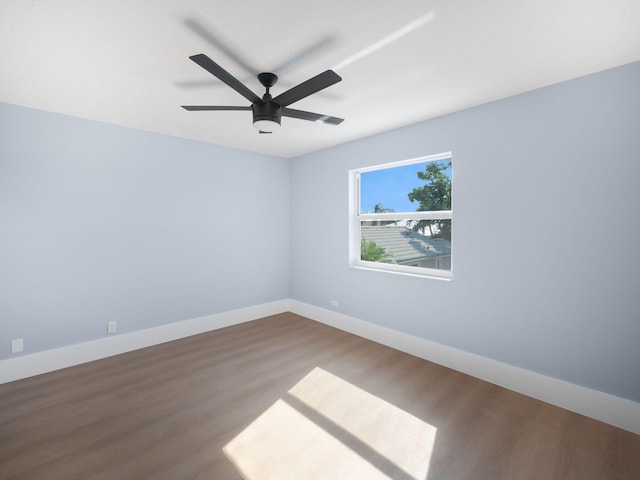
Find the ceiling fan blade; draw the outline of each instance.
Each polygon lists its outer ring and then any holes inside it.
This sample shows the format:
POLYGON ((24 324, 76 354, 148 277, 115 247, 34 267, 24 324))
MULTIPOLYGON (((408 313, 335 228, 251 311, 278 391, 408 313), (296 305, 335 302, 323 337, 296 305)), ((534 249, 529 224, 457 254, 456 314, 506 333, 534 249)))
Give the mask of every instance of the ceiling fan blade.
POLYGON ((198 54, 188 57, 193 61, 239 93, 253 103, 262 100, 256 94, 234 77, 228 72, 204 54, 198 54))
POLYGON ((182 108, 191 112, 196 112, 204 110, 223 110, 227 111, 236 110, 251 110, 251 107, 228 107, 216 105, 182 105, 182 108))
POLYGON ((342 80, 342 78, 332 70, 328 70, 288 90, 274 98, 273 101, 285 107, 306 97, 332 85, 342 80))
POLYGON ((335 38, 330 36, 324 37, 295 54, 277 66, 273 67, 272 71, 276 72, 280 75, 287 70, 292 68, 299 64, 313 59, 325 51, 335 43, 335 38))
POLYGON ((202 23, 195 19, 189 18, 184 21, 185 25, 210 44, 222 52, 247 72, 253 77, 257 76, 259 70, 249 64, 232 48, 218 36, 214 34, 211 28, 205 27, 202 23))
POLYGON ((344 121, 344 119, 305 111, 287 108, 283 108, 282 112, 282 116, 305 120, 313 121, 319 123, 324 123, 332 125, 338 125, 344 121))
POLYGON ((207 80, 196 80, 176 81, 172 83, 179 88, 184 88, 188 89, 205 87, 209 88, 213 86, 220 85, 220 83, 216 78, 212 78, 207 80))

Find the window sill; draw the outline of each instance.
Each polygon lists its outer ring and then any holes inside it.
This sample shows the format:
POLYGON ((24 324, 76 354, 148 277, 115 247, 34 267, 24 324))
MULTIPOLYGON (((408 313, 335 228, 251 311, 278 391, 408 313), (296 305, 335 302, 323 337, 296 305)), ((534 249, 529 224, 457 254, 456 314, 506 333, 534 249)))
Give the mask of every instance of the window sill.
POLYGON ((414 277, 418 278, 438 280, 450 282, 453 280, 452 272, 448 271, 442 271, 442 273, 434 273, 430 271, 423 272, 415 272, 399 270, 394 270, 385 268, 381 268, 374 266, 370 266, 366 264, 351 264, 349 268, 360 270, 378 272, 387 274, 391 274, 414 277))

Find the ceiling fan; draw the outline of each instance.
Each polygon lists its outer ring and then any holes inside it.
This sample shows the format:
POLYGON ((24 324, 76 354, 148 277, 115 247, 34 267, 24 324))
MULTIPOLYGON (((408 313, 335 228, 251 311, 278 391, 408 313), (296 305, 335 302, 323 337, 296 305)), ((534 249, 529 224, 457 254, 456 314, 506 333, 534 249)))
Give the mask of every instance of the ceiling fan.
POLYGON ((204 54, 199 54, 188 57, 193 61, 243 96, 251 102, 251 106, 181 106, 187 111, 228 111, 249 110, 253 111, 253 125, 262 133, 271 133, 281 125, 281 117, 288 117, 333 125, 339 125, 343 119, 326 115, 288 108, 289 105, 341 81, 341 77, 332 70, 328 70, 295 86, 275 97, 270 96, 270 89, 279 80, 275 73, 264 72, 257 75, 259 81, 267 90, 261 98, 228 72, 204 54))

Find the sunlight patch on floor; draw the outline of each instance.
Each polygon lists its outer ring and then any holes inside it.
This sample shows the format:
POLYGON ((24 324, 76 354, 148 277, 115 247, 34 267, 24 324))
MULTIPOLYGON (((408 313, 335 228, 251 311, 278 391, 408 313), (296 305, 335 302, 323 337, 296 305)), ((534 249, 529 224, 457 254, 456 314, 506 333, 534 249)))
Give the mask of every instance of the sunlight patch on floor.
POLYGON ((430 459, 436 435, 436 428, 418 418, 322 369, 315 368, 236 437, 224 447, 224 452, 246 480, 279 479, 345 479, 364 478, 368 479, 423 480, 427 477, 430 459))

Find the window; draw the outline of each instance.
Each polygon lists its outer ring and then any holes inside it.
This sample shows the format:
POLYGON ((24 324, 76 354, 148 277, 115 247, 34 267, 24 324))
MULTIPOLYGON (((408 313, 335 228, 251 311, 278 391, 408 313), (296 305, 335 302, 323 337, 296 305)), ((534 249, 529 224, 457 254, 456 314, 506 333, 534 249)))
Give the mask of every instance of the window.
POLYGON ((441 154, 350 171, 351 187, 351 215, 350 247, 351 266, 444 278, 452 278, 451 245, 452 223, 452 153, 441 154))

